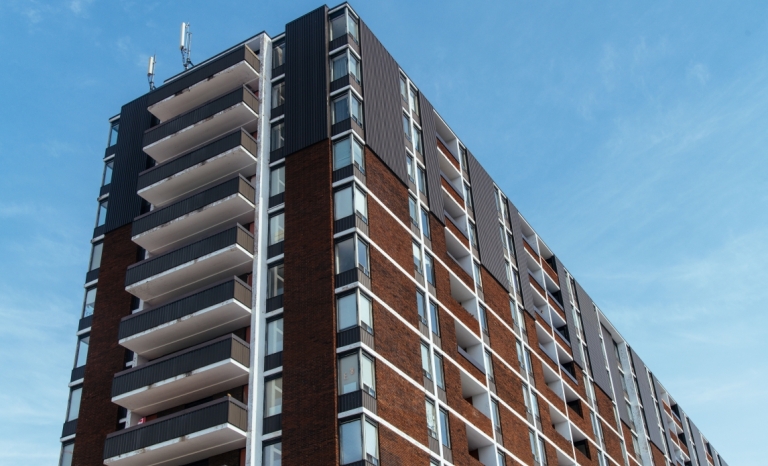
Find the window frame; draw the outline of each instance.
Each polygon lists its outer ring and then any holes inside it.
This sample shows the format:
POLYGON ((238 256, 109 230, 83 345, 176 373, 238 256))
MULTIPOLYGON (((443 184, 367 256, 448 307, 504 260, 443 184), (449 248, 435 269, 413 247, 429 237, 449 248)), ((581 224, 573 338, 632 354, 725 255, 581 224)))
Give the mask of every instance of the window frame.
POLYGON ((276 196, 285 192, 286 187, 285 180, 285 164, 281 164, 281 165, 270 168, 269 191, 269 196, 271 197, 276 196), (282 189, 278 192, 272 192, 276 189, 282 189), (277 173, 277 180, 276 180, 274 176, 277 173), (275 185, 274 181, 277 181, 277 187, 275 185))
POLYGON ((361 69, 360 71, 361 61, 359 57, 348 48, 340 53, 336 54, 330 58, 330 81, 332 82, 350 75, 354 81, 361 85, 362 84, 361 69), (343 58, 345 61, 345 68, 346 72, 344 75, 336 76, 334 72, 336 68, 334 66, 336 61, 343 58), (352 61, 356 62, 356 66, 352 67, 352 61), (351 72, 354 67, 355 72, 351 72))
POLYGON ((109 197, 98 202, 96 219, 95 228, 101 227, 101 226, 105 225, 108 213, 109 197))
POLYGON ((354 182, 333 189, 333 217, 335 221, 355 215, 361 219, 364 223, 368 224, 367 193, 358 183, 354 182), (337 202, 337 195, 339 195, 348 189, 351 190, 351 204, 352 213, 341 217, 337 217, 337 206, 341 206, 341 202, 337 202), (361 212, 358 208, 360 198, 362 198, 365 211, 361 212))
POLYGON ((93 315, 95 311, 95 302, 97 294, 97 286, 91 286, 86 289, 83 302, 83 306, 81 314, 81 318, 84 318, 93 315), (92 305, 90 308, 91 310, 89 314, 86 314, 86 310, 89 309, 88 304, 89 304, 88 300, 88 296, 91 291, 94 292, 92 305))
POLYGON ((267 274, 267 299, 275 298, 284 294, 285 280, 284 263, 282 260, 275 263, 269 264, 267 274), (278 274, 278 269, 282 269, 282 274, 278 274), (282 288, 282 292, 277 293, 278 288, 282 288), (272 276, 274 270, 276 275, 272 276), (274 280, 278 280, 273 283, 271 282, 274 280))
POLYGON ((114 157, 104 163, 104 168, 102 176, 102 180, 101 185, 102 187, 111 184, 111 180, 114 172, 114 157), (109 176, 106 175, 109 174, 109 176), (106 179, 109 178, 109 180, 106 179))
POLYGON ((283 316, 282 315, 273 317, 266 320, 265 339, 265 348, 264 346, 265 355, 267 356, 279 353, 283 351, 284 337, 283 316), (279 343, 280 349, 276 351, 270 351, 270 345, 274 343, 270 337, 270 330, 273 324, 277 327, 277 322, 282 322, 279 326, 279 330, 273 334, 280 335, 279 339, 279 343))
MULTIPOLYGON (((263 417, 266 418, 282 414, 283 389, 282 382, 283 377, 281 372, 279 374, 265 378, 264 385, 264 394, 263 417), (279 379, 279 385, 278 390, 272 394, 273 401, 277 399, 274 394, 275 393, 279 393, 279 406, 277 408, 280 412, 272 412, 270 413, 268 405, 270 397, 269 384, 277 385, 279 379)), ((274 405, 272 408, 276 408, 274 405)))
POLYGON ((108 148, 116 145, 119 139, 119 134, 120 120, 118 120, 111 122, 109 131, 108 140, 108 148))
POLYGON ((329 26, 329 35, 330 41, 337 39, 345 34, 351 37, 356 44, 359 44, 359 20, 356 15, 352 14, 348 8, 344 8, 342 13, 337 14, 328 20, 329 26), (334 30, 333 26, 335 21, 342 17, 345 17, 344 26, 344 33, 334 37, 334 30), (350 24, 354 25, 354 34, 350 29, 350 24))
POLYGON ((362 391, 376 399, 376 359, 365 351, 361 349, 357 349, 352 351, 343 353, 337 356, 337 387, 339 395, 349 394, 358 391, 362 391), (341 369, 341 361, 351 357, 355 357, 355 364, 356 374, 349 374, 356 377, 356 389, 349 391, 344 391, 341 377, 343 373, 341 369), (366 384, 364 366, 364 360, 370 364, 370 384, 366 384))
POLYGON ((350 119, 356 122, 361 128, 364 127, 363 118, 363 99, 357 93, 350 89, 335 96, 331 100, 331 124, 337 124, 350 119), (348 116, 338 121, 336 113, 336 103, 345 99, 347 100, 346 108, 348 116), (357 102, 358 115, 356 116, 353 111, 352 98, 357 102))
POLYGON ((336 275, 356 268, 362 271, 366 276, 370 276, 370 245, 356 233, 346 236, 335 241, 334 246, 334 269, 336 275), (343 270, 339 270, 339 262, 338 245, 352 239, 354 248, 354 257, 355 267, 343 270), (360 252, 359 248, 361 244, 365 246, 365 254, 366 262, 364 267, 361 267, 360 258, 360 252))
POLYGON ((282 42, 273 46, 272 55, 272 69, 275 69, 285 64, 285 41, 282 42))
MULTIPOLYGON (((354 463, 365 460, 379 465, 380 457, 380 448, 378 436, 378 423, 364 414, 360 416, 344 419, 339 422, 339 457, 340 465, 345 465, 354 463), (361 458, 344 458, 344 449, 345 437, 342 433, 343 426, 358 423, 358 432, 350 432, 353 433, 359 433, 359 449, 361 458), (371 455, 368 451, 368 437, 371 433, 368 427, 375 429, 376 438, 375 439, 375 455, 371 455), (369 456, 373 457, 373 461, 369 460, 369 456)), ((351 445, 355 447, 358 445, 351 445)))
POLYGON ((272 124, 270 127, 270 152, 276 151, 285 147, 285 121, 284 119, 272 124))
POLYGON ((268 246, 275 245, 285 241, 285 211, 280 211, 270 214, 268 217, 268 246), (276 226, 282 229, 281 237, 279 241, 273 241, 273 236, 276 232, 272 230, 275 225, 273 225, 273 220, 278 218, 282 218, 281 225, 276 226))
POLYGON ((373 302, 371 298, 369 297, 358 288, 357 288, 349 292, 336 295, 337 325, 337 332, 342 332, 357 327, 361 327, 371 334, 374 334, 374 327, 372 306, 373 302), (355 304, 355 316, 353 320, 355 324, 346 326, 342 328, 340 319, 341 311, 340 300, 349 298, 351 296, 355 296, 354 302, 355 304), (370 321, 369 325, 363 318, 363 312, 361 311, 362 305, 361 307, 362 300, 367 301, 368 305, 365 314, 370 321))
POLYGON ((280 82, 272 84, 271 91, 271 111, 285 104, 285 80, 278 81, 280 82))
POLYGON ((96 270, 100 268, 101 261, 103 253, 103 241, 98 241, 100 242, 93 243, 92 247, 91 254, 89 261, 89 272, 96 270), (94 268, 94 263, 97 265, 94 268), (94 260, 98 257, 98 260, 94 260))
POLYGON ((365 173, 365 156, 363 144, 360 142, 355 134, 351 134, 347 137, 342 138, 333 141, 332 145, 333 167, 334 171, 344 168, 350 165, 356 165, 359 170, 363 173, 365 173), (336 147, 347 141, 349 142, 349 163, 344 165, 337 165, 336 147), (353 145, 359 149, 359 158, 355 156, 355 151, 353 145))

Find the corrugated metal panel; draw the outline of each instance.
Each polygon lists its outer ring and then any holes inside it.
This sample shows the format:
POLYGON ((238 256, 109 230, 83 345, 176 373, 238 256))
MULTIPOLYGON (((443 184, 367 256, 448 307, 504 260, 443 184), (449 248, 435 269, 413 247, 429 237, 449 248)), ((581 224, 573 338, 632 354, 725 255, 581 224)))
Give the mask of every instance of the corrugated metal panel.
POLYGON ((123 106, 120 115, 120 126, 109 198, 109 207, 105 224, 107 233, 132 222, 133 218, 140 214, 142 204, 142 200, 137 194, 137 184, 138 174, 147 168, 148 157, 143 151, 143 140, 144 132, 151 126, 152 116, 147 110, 147 94, 123 106))
POLYGON ((611 387, 611 382, 608 373, 605 368, 605 363, 600 338, 600 331, 597 314, 592 300, 577 281, 576 284, 577 299, 579 304, 589 356, 593 374, 592 375, 595 382, 609 397, 613 398, 611 387))
MULTIPOLYGON (((663 413, 662 416, 662 425, 664 429, 664 434, 663 436, 667 446, 667 452, 671 451, 671 439, 669 435, 669 429, 668 422, 663 413)), ((657 379, 651 374, 657 399, 660 404, 660 410, 664 412, 661 399, 661 386, 657 379)))
POLYGON ((405 157, 405 141, 402 125, 399 86, 399 67, 394 59, 374 35, 364 22, 360 21, 360 27, 362 58, 362 72, 365 91, 364 100, 365 132, 367 145, 375 152, 403 183, 407 182, 407 173, 405 157))
MULTIPOLYGON (((573 308, 568 297, 568 289, 567 278, 564 267, 559 258, 555 255, 555 260, 559 282, 569 335, 572 345, 572 352, 574 360, 583 370, 584 366, 584 361, 582 360, 581 351, 580 351, 574 347, 578 344, 577 332, 577 328, 574 322, 573 312, 573 308)), ((513 213, 510 209, 510 215, 513 213)))
POLYGON ((618 367, 618 362, 613 345, 614 340, 609 330, 601 325, 603 337, 606 348, 606 352, 615 394, 615 399, 619 413, 620 418, 628 425, 631 425, 631 420, 627 411, 626 403, 624 398, 622 384, 620 379, 622 375, 618 367))
POLYGON ((536 314, 534 310, 533 299, 529 275, 527 272, 527 264, 525 256, 521 224, 522 221, 518 210, 514 204, 508 200, 508 208, 510 219, 510 224, 512 230, 517 263, 519 274, 522 298, 523 298, 523 305, 527 312, 536 318, 536 314))
MULTIPOLYGON (((484 266, 505 288, 509 289, 504 257, 504 247, 501 241, 499 217, 496 210, 495 195, 493 180, 469 150, 467 155, 470 172, 472 176, 472 190, 480 256, 484 266)), ((528 275, 523 270, 520 275, 528 275)))
POLYGON ((706 452, 703 439, 699 430, 693 422, 689 420, 692 437, 695 444, 696 450, 696 454, 698 458, 699 464, 698 466, 702 466, 707 465, 706 452))
POLYGON ((639 393, 648 427, 650 439, 660 450, 664 450, 662 437, 658 427, 658 417, 654 401, 652 395, 652 391, 648 377, 647 369, 644 363, 636 353, 630 347, 630 352, 632 357, 639 390, 639 393))
POLYGON ((287 24, 285 36, 285 90, 286 94, 285 107, 285 154, 288 155, 329 137, 329 115, 328 97, 329 93, 328 72, 328 42, 327 7, 323 6, 287 24))
POLYGON ((429 204, 430 209, 435 216, 444 223, 444 208, 440 185, 440 178, 439 155, 438 150, 434 142, 437 137, 434 109, 430 103, 420 91, 419 96, 419 107, 421 111, 421 118, 423 138, 423 146, 425 161, 428 186, 429 204))

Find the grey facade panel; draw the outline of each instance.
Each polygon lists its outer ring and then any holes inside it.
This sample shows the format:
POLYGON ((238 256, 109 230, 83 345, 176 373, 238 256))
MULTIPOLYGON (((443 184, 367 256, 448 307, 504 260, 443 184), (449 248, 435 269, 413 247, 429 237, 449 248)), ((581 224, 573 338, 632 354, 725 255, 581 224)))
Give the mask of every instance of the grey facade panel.
POLYGON ((143 200, 137 195, 137 182, 139 173, 146 169, 148 164, 148 157, 143 151, 143 138, 145 130, 149 129, 153 118, 147 109, 147 94, 121 107, 120 127, 115 155, 113 173, 110 189, 109 204, 105 226, 105 231, 109 232, 131 223, 134 218, 140 214, 143 200))
POLYGON ((596 384, 612 399, 611 381, 605 367, 605 363, 600 338, 600 328, 596 311, 592 300, 577 281, 576 286, 577 297, 582 318, 584 332, 592 370, 592 376, 596 384))
POLYGON ((285 88, 286 98, 284 106, 285 118, 285 155, 290 154, 310 146, 329 137, 329 113, 328 98, 329 92, 327 7, 323 6, 287 24, 285 31, 285 88))
POLYGON ((620 378, 623 376, 619 370, 618 361, 613 346, 614 340, 610 331, 601 325, 602 332, 605 345, 607 358, 614 389, 615 399, 621 420, 628 425, 632 424, 628 413, 625 399, 623 393, 623 388, 620 378))
POLYGON ((530 279, 528 272, 527 262, 525 258, 525 254, 522 234, 521 219, 518 209, 512 202, 508 200, 508 210, 510 218, 510 223, 513 236, 516 259, 519 273, 521 293, 523 300, 523 305, 526 311, 532 316, 537 318, 534 310, 533 299, 533 291, 531 290, 530 279))
POLYGON ((643 408, 648 428, 650 439, 661 451, 664 451, 662 436, 658 428, 658 416, 654 400, 653 401, 652 390, 648 377, 648 371, 644 363, 636 353, 630 347, 630 351, 634 366, 640 398, 643 408))
POLYGON ((692 435, 693 442, 695 443, 696 454, 699 462, 698 466, 705 466, 707 463, 705 446, 700 432, 696 425, 689 419, 689 423, 692 435))
POLYGON ((383 161, 403 183, 407 183, 407 172, 405 156, 405 138, 402 126, 402 107, 400 103, 399 82, 399 65, 374 35, 364 22, 360 20, 360 28, 363 84, 365 92, 363 106, 366 143, 383 161))
POLYGON ((421 119, 423 139, 422 143, 424 152, 429 200, 429 206, 431 211, 435 217, 444 223, 444 207, 441 189, 439 159, 440 156, 435 142, 437 137, 434 109, 429 101, 419 92, 419 107, 421 111, 421 119))
MULTIPOLYGON (((664 431, 663 436, 667 446, 667 452, 671 451, 671 446, 670 448, 671 440, 669 430, 668 422, 663 413, 662 416, 662 424, 664 431)), ((659 403, 660 411, 664 411, 664 410, 660 396, 661 391, 661 387, 656 377, 651 374, 652 381, 653 381, 656 398, 659 403)))
MULTIPOLYGON (((577 349, 574 346, 578 344, 577 332, 577 327, 574 321, 573 307, 568 296, 568 286, 566 273, 563 265, 557 256, 555 256, 555 260, 563 304, 563 306, 566 317, 567 326, 572 346, 572 351, 574 360, 583 370, 584 366, 584 362, 582 358, 582 353, 577 349)), ((510 215, 513 213, 510 209, 510 215)))

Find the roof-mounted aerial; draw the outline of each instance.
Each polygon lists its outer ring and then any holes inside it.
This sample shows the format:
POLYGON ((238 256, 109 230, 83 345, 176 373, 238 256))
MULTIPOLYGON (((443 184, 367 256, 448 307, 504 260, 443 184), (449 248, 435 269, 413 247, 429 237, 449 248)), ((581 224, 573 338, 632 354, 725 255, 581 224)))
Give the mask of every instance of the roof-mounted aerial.
POLYGON ((187 70, 191 67, 194 66, 191 60, 191 49, 192 35, 190 27, 190 23, 183 22, 181 25, 180 43, 180 47, 184 69, 187 70))

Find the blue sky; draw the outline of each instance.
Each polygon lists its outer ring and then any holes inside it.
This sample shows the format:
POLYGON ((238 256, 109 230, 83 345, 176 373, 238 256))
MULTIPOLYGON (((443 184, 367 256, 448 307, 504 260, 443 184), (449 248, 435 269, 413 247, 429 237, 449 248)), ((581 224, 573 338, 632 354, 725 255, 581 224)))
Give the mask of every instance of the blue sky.
MULTIPOLYGON (((353 2, 353 6, 490 173, 731 465, 757 465, 762 453, 768 377, 765 360, 768 289, 768 183, 768 3, 696 1, 605 2, 407 1, 353 2)), ((282 31, 285 23, 319 5, 315 2, 255 1, 179 2, 68 0, 64 1, 4 0, 0 5, 0 79, 3 101, 0 111, 0 258, 0 464, 55 464, 58 453, 85 274, 109 119, 122 104, 146 92, 146 58, 156 52, 158 81, 182 70, 177 43, 179 22, 190 21, 194 32, 193 61, 200 61, 264 29, 273 35, 282 31)))

